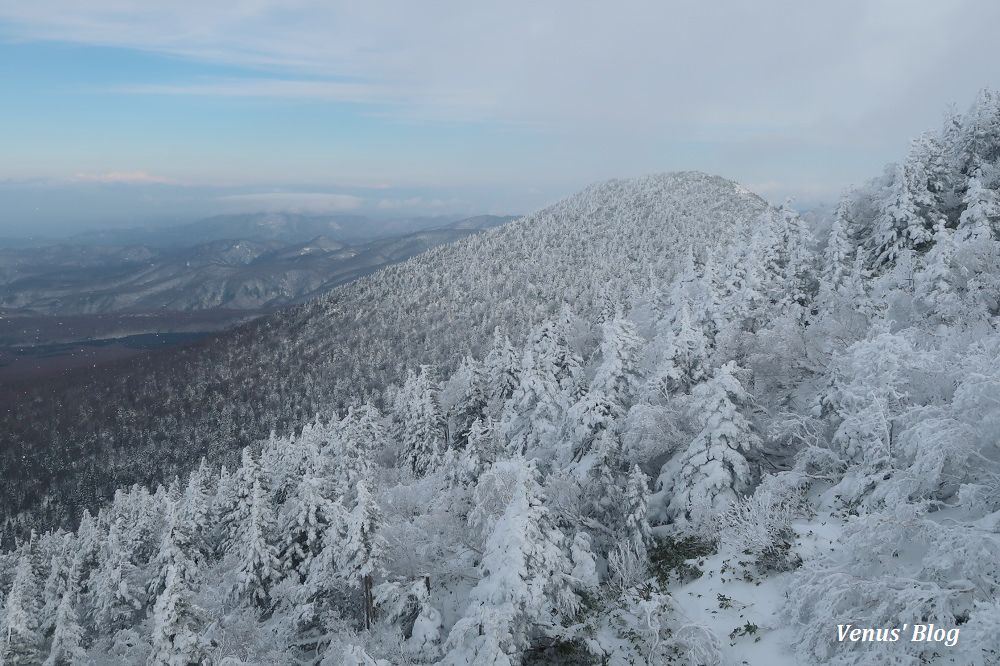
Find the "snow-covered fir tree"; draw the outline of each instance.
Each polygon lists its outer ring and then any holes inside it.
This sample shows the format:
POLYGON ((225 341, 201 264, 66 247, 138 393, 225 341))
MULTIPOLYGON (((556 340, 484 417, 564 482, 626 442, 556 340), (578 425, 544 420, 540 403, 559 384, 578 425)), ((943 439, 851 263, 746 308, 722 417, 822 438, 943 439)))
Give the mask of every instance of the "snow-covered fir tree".
POLYGON ((702 522, 723 510, 751 487, 755 473, 746 456, 757 450, 760 440, 743 412, 750 398, 738 376, 741 370, 734 362, 729 362, 716 370, 712 378, 693 389, 692 413, 698 420, 700 431, 684 451, 665 465, 660 475, 659 484, 669 501, 667 512, 674 520, 702 522))
POLYGON ((38 660, 42 644, 42 636, 38 633, 39 615, 37 583, 33 569, 30 547, 26 546, 22 549, 17 561, 13 579, 4 601, 2 622, 0 626, 0 663, 6 664, 31 663, 38 660))

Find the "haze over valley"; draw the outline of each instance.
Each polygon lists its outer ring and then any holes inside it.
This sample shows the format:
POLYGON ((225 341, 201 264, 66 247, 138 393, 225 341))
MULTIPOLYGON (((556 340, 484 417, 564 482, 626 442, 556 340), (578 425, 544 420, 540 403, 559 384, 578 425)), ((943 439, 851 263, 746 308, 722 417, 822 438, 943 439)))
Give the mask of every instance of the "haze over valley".
POLYGON ((507 222, 512 217, 482 216, 452 221, 430 218, 410 220, 372 220, 360 216, 316 217, 272 213, 214 218, 182 227, 87 232, 55 245, 0 249, 0 381, 31 378, 129 357, 145 350, 194 340, 205 334, 225 330, 413 256, 428 249, 507 222))

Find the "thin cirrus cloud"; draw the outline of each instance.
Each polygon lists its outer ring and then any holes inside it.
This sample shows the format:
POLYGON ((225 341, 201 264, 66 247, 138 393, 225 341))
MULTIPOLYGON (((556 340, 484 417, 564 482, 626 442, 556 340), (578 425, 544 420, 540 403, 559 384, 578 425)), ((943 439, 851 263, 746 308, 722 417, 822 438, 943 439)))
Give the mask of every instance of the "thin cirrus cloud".
POLYGON ((661 134, 683 135, 695 131, 728 139, 742 131, 758 132, 776 128, 809 128, 824 118, 858 120, 899 96, 909 96, 911 84, 956 50, 957 31, 949 28, 966 11, 986 3, 924 3, 848 1, 806 7, 791 1, 766 0, 752 5, 732 0, 701 6, 651 2, 531 2, 517 0, 502 4, 391 1, 372 3, 280 2, 276 0, 201 2, 183 0, 156 6, 138 0, 36 1, 13 0, 0 9, 14 37, 106 45, 163 52, 207 62, 234 64, 273 74, 245 81, 154 83, 139 81, 119 89, 144 94, 301 97, 403 105, 414 118, 473 119, 515 123, 536 122, 619 131, 656 129, 661 134), (321 77, 343 77, 351 81, 325 81, 321 77))

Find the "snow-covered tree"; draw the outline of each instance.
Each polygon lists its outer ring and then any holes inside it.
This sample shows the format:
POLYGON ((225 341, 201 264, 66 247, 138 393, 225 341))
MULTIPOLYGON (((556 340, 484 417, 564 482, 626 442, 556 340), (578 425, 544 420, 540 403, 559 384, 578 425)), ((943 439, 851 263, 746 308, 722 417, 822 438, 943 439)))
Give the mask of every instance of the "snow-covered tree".
POLYGON ((11 587, 6 596, 0 629, 0 664, 24 664, 37 663, 42 640, 38 632, 39 622, 39 592, 32 564, 32 556, 28 547, 23 547, 18 558, 11 587))
POLYGON ((227 481, 224 477, 220 478, 216 501, 224 552, 237 552, 240 547, 242 537, 248 527, 251 508, 253 504, 253 495, 258 485, 263 495, 268 493, 268 480, 258 458, 249 447, 244 447, 241 454, 241 465, 227 481))
POLYGON ((856 249, 850 235, 849 206, 847 198, 841 201, 836 210, 823 254, 821 274, 821 280, 835 292, 849 275, 856 249))
POLYGON ((358 482, 353 508, 344 517, 343 531, 336 558, 339 576, 351 585, 362 589, 364 597, 364 607, 366 626, 370 626, 374 620, 374 609, 372 597, 373 575, 379 571, 382 565, 385 541, 380 532, 381 512, 371 486, 370 480, 362 480, 358 482))
POLYGON ((649 477, 634 463, 627 477, 626 486, 622 494, 620 509, 622 518, 621 524, 618 528, 622 541, 628 541, 637 553, 644 559, 646 554, 647 547, 652 541, 651 528, 647 517, 650 499, 649 477))
POLYGON ((55 548, 49 559, 48 575, 42 588, 42 603, 39 617, 40 621, 39 629, 42 634, 47 633, 54 625, 57 610, 67 589, 72 585, 79 585, 78 574, 71 569, 72 561, 73 535, 59 532, 49 535, 46 541, 53 544, 55 548))
POLYGON ((664 465, 658 483, 665 492, 669 504, 667 512, 675 521, 702 523, 719 513, 749 489, 754 477, 753 469, 745 456, 758 448, 760 441, 742 410, 749 403, 749 396, 737 376, 741 369, 732 361, 718 369, 713 377, 693 389, 691 413, 699 422, 701 430, 687 448, 664 465))
POLYGON ((469 594, 470 602, 464 616, 452 627, 445 644, 446 655, 443 664, 517 664, 527 646, 532 632, 543 632, 561 616, 574 610, 578 603, 571 576, 573 567, 565 551, 565 536, 554 524, 542 501, 534 465, 520 457, 496 463, 484 474, 476 488, 477 507, 472 518, 473 524, 482 530, 485 538, 482 559, 479 566, 481 579, 469 594))
POLYGON ((300 582, 304 582, 314 559, 321 552, 324 535, 330 530, 336 530, 339 518, 338 507, 333 497, 330 480, 310 471, 300 481, 295 491, 283 505, 278 518, 280 540, 282 544, 280 552, 281 569, 297 576, 300 582))
POLYGON ((591 539, 588 533, 584 531, 578 531, 574 537, 571 547, 571 558, 573 565, 571 575, 583 590, 592 590, 598 587, 599 581, 596 559, 591 547, 591 539))
POLYGON ((654 341, 657 355, 657 365, 649 381, 651 385, 646 390, 651 393, 664 395, 672 393, 684 393, 690 390, 692 385, 702 380, 707 376, 710 351, 710 342, 703 329, 693 324, 686 301, 681 306, 669 328, 662 331, 654 341))
POLYGON ((452 378, 460 388, 460 393, 449 417, 449 430, 451 438, 450 446, 459 449, 464 449, 467 445, 471 427, 474 422, 486 418, 486 412, 489 400, 488 392, 488 379, 482 365, 470 357, 466 357, 452 378))
POLYGON ((579 462, 589 455, 594 447, 594 442, 606 432, 614 433, 619 419, 624 415, 621 404, 611 399, 604 391, 590 391, 570 408, 566 422, 567 433, 561 442, 561 446, 569 445, 567 450, 561 451, 562 459, 579 462))
POLYGON ((877 194, 877 211, 869 241, 870 266, 882 266, 897 259, 903 250, 925 247, 931 241, 933 225, 940 219, 933 209, 933 197, 927 189, 926 174, 922 165, 914 161, 909 161, 903 164, 892 164, 887 167, 882 188, 877 194))
POLYGON ((983 186, 979 178, 973 177, 968 180, 968 186, 962 203, 965 207, 960 216, 957 230, 965 237, 972 239, 989 239, 1000 240, 1000 197, 996 191, 983 186))
POLYGON ((165 587, 167 574, 169 570, 187 585, 193 584, 198 575, 197 563, 191 556, 190 552, 192 548, 191 537, 193 527, 184 523, 178 507, 179 501, 168 497, 166 501, 167 524, 161 542, 159 550, 153 562, 154 573, 148 589, 151 598, 157 597, 165 587))
POLYGON ((194 604, 191 591, 187 583, 175 566, 169 564, 165 577, 165 586, 157 598, 152 615, 152 652, 149 663, 166 666, 187 666, 193 663, 199 663, 203 647, 200 643, 199 636, 200 629, 199 610, 194 604))
POLYGON ((186 556, 197 564, 204 562, 215 550, 214 536, 210 530, 212 520, 214 495, 212 485, 211 473, 204 457, 198 467, 189 475, 183 496, 175 509, 178 544, 185 552, 186 556))
POLYGON ((423 365, 418 373, 410 372, 406 382, 396 398, 395 411, 398 435, 404 456, 414 473, 422 475, 434 469, 438 464, 447 444, 447 425, 440 406, 438 397, 439 387, 434 376, 434 370, 431 366, 423 365))
POLYGON ((921 313, 932 318, 936 323, 943 321, 951 323, 964 314, 960 291, 965 280, 961 270, 955 266, 957 248, 953 232, 945 228, 944 224, 938 224, 933 235, 933 246, 923 259, 922 270, 915 272, 913 279, 914 300, 921 313))
POLYGON ((501 335, 499 327, 494 332, 494 339, 492 348, 485 358, 484 365, 485 374, 490 378, 490 386, 488 396, 488 404, 491 414, 496 417, 508 399, 510 399, 520 382, 519 373, 520 362, 517 353, 508 337, 501 335))
POLYGON ((790 306, 798 306, 800 312, 810 303, 816 291, 817 283, 813 248, 815 241, 805 220, 791 206, 794 200, 790 198, 781 208, 777 217, 777 235, 779 261, 781 272, 775 276, 775 281, 780 287, 775 299, 782 312, 787 312, 790 306))
MULTIPOLYGON (((271 603, 270 593, 272 586, 282 579, 281 563, 278 557, 278 550, 275 544, 276 520, 269 500, 260 480, 254 483, 249 500, 248 514, 237 553, 238 560, 236 583, 233 592, 238 599, 243 600, 262 610, 269 610, 271 603)), ((180 578, 180 571, 173 570, 174 578, 180 578)))
POLYGON ((82 666, 87 663, 87 655, 82 646, 83 636, 83 630, 79 622, 73 598, 75 590, 68 589, 64 592, 56 612, 53 633, 48 656, 42 666, 82 666))
POLYGON ((602 339, 598 352, 600 360, 590 387, 592 391, 602 392, 618 404, 623 406, 629 403, 641 380, 640 353, 643 341, 638 336, 632 323, 623 319, 615 319, 602 325, 602 339))
POLYGON ((505 405, 499 429, 509 443, 511 450, 520 453, 531 451, 535 453, 552 445, 559 429, 565 408, 564 399, 556 374, 556 366, 542 354, 544 350, 529 347, 524 350, 519 375, 519 385, 505 405))
POLYGON ((465 449, 453 449, 449 451, 444 464, 445 474, 450 484, 474 485, 483 471, 499 458, 506 448, 499 440, 496 423, 477 419, 471 425, 469 429, 465 449))

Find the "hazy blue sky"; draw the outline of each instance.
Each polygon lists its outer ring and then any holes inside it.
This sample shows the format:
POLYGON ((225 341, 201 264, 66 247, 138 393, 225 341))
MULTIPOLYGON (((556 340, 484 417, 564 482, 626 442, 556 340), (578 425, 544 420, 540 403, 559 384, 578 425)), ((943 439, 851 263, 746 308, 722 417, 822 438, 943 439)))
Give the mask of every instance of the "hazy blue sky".
POLYGON ((995 44, 1000 2, 839 1, 591 2, 331 2, 327 0, 86 0, 1 0, 0 5, 0 234, 187 220, 215 213, 258 210, 347 211, 398 215, 530 211, 596 180, 694 168, 729 177, 775 201, 794 194, 802 206, 836 200, 844 185, 865 180, 905 153, 909 137, 938 126, 950 101, 965 109, 979 88, 995 84, 1000 61, 995 44))

